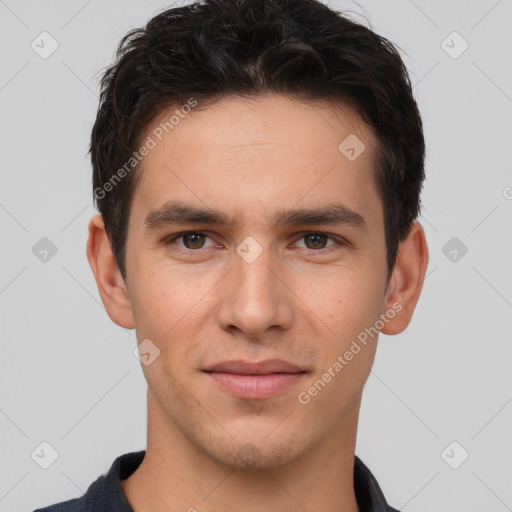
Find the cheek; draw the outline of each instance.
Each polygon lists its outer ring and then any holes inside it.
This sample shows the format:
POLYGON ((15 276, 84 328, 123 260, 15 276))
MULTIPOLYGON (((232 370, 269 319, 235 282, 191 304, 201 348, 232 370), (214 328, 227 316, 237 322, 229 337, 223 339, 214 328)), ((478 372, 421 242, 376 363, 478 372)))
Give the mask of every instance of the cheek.
POLYGON ((165 365, 172 373, 180 374, 190 371, 190 362, 194 360, 193 354, 197 354, 203 338, 201 332, 211 316, 207 314, 207 310, 211 305, 211 290, 215 280, 203 275, 193 275, 186 272, 168 268, 162 268, 145 275, 140 272, 136 286, 133 308, 137 335, 139 342, 147 338, 156 344, 160 351, 160 363, 165 365))
POLYGON ((347 268, 326 274, 312 272, 296 281, 294 288, 298 297, 303 300, 307 307, 315 316, 329 338, 337 340, 334 344, 336 350, 340 350, 363 330, 374 323, 378 316, 381 305, 381 299, 373 276, 366 272, 347 268))
POLYGON ((149 327, 153 331, 164 334, 178 324, 181 319, 185 320, 194 310, 211 287, 206 279, 200 279, 195 275, 179 269, 173 269, 165 266, 156 268, 149 273, 141 269, 135 269, 134 275, 138 276, 134 284, 135 292, 133 296, 134 302, 134 314, 139 327, 149 327))
POLYGON ((367 329, 374 325, 379 316, 379 302, 374 291, 367 287, 356 286, 354 282, 350 287, 346 281, 335 290, 330 289, 316 295, 317 301, 311 309, 319 312, 322 322, 318 324, 323 334, 317 333, 318 365, 298 399, 301 404, 307 403, 316 411, 312 416, 318 418, 333 419, 346 411, 350 404, 355 404, 360 398, 361 392, 368 377, 374 360, 377 345, 376 338, 370 338, 367 329))

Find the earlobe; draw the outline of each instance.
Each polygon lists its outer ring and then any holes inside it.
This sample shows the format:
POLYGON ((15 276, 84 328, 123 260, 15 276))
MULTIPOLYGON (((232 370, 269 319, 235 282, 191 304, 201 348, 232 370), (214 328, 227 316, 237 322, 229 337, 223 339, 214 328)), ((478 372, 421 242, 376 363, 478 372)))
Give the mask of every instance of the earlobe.
POLYGON ((407 327, 410 322, 422 289, 428 263, 428 249, 423 228, 418 222, 414 221, 409 234, 405 240, 400 243, 398 255, 386 295, 384 315, 387 311, 395 310, 394 315, 385 325, 380 332, 391 335, 400 333, 407 327))
POLYGON ((113 322, 122 327, 132 330, 135 326, 131 305, 128 297, 126 285, 122 277, 118 266, 110 247, 102 216, 99 214, 93 217, 89 223, 89 232, 86 251, 88 260, 94 275, 98 288, 99 293, 108 315, 113 322))

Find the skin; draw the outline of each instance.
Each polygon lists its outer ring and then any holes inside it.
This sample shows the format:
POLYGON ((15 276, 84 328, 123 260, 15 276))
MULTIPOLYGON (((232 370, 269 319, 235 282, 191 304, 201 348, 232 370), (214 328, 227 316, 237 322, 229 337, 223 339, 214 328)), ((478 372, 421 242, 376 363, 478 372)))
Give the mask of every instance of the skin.
MULTIPOLYGON (((314 384, 363 331, 398 303, 402 309, 380 329, 386 334, 400 334, 409 323, 421 291, 428 262, 428 250, 422 225, 414 221, 409 237, 399 246, 399 257, 388 285, 383 210, 373 177, 372 160, 375 135, 350 106, 309 103, 269 93, 251 100, 228 96, 206 108, 193 110, 144 158, 141 179, 134 194, 128 225, 125 285, 112 253, 100 214, 90 220, 87 254, 104 306, 114 323, 136 331, 138 342, 148 338, 160 349, 160 356, 142 369, 148 384, 148 423, 146 456, 138 470, 121 484, 134 512, 157 510, 184 511, 358 511, 352 480, 357 426, 362 392, 373 362, 378 339, 377 335, 305 406, 296 397, 314 384), (306 370, 301 380, 274 397, 263 399, 239 399, 218 388, 203 368, 223 360, 241 359, 256 362, 272 358, 281 358, 306 370), (165 226, 154 232, 144 232, 144 220, 150 211, 172 199, 220 210, 235 220, 229 225, 182 224, 165 226), (347 225, 310 224, 274 226, 266 219, 280 209, 319 208, 335 203, 344 205, 365 217, 367 230, 347 225), (350 134, 355 134, 367 147, 355 161, 349 161, 337 147, 350 134), (235 250, 248 235, 259 243, 263 253, 249 264, 235 250), (182 238, 166 245, 165 240, 184 231, 197 231, 207 236, 190 241, 182 238), (305 235, 321 232, 330 235, 317 241, 305 235)), ((146 136, 171 113, 165 110, 147 130, 146 136)))

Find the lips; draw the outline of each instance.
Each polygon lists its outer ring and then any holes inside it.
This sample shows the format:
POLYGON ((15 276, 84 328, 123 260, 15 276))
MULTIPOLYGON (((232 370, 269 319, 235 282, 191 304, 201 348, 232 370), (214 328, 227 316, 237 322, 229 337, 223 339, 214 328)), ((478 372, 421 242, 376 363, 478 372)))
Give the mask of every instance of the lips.
POLYGON ((279 373, 299 373, 303 371, 300 367, 286 361, 279 359, 271 359, 256 363, 252 363, 241 360, 224 361, 214 365, 205 370, 208 372, 216 372, 246 375, 265 375, 279 373))
POLYGON ((245 399, 259 400, 269 398, 279 394, 302 379, 306 372, 296 365, 280 359, 271 359, 256 363, 239 360, 225 361, 214 365, 204 370, 218 388, 238 398, 245 399))

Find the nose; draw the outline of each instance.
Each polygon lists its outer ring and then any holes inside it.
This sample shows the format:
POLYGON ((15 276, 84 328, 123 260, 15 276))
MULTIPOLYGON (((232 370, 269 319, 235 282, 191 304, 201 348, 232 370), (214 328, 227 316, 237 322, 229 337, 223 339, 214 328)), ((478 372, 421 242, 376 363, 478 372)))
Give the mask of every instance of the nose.
POLYGON ((218 323, 221 328, 228 331, 242 333, 248 338, 259 340, 268 335, 269 331, 287 330, 291 327, 293 319, 293 295, 290 284, 286 282, 285 270, 272 254, 269 248, 263 250, 255 261, 249 262, 238 254, 234 255, 234 268, 227 274, 223 284, 221 304, 218 310, 218 323))

